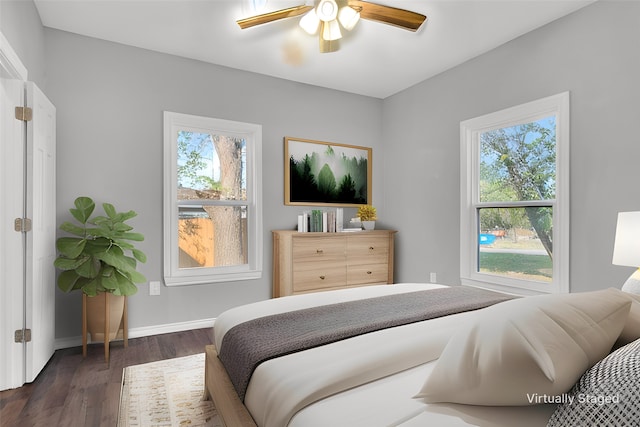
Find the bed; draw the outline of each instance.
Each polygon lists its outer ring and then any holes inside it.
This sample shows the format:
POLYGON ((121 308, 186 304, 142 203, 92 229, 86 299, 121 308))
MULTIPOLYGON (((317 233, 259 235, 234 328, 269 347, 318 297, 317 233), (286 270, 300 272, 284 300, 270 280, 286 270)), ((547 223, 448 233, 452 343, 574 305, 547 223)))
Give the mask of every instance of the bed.
POLYGON ((230 309, 215 320, 213 345, 206 347, 205 388, 227 426, 293 427, 336 426, 547 426, 571 425, 569 419, 614 411, 617 418, 640 416, 635 407, 640 387, 640 368, 627 360, 640 355, 640 301, 616 289, 574 294, 519 298, 472 288, 425 284, 397 284, 355 288, 274 299, 230 309), (604 363, 616 365, 618 370, 639 369, 635 374, 626 372, 608 386, 616 388, 605 397, 600 379, 596 380, 601 399, 581 405, 573 405, 592 383, 579 385, 604 363), (343 315, 338 312, 347 312, 345 323, 357 322, 353 332, 342 323, 316 329, 331 329, 330 340, 317 344, 315 318, 326 324, 343 315), (281 355, 246 347, 262 341, 261 348, 283 340, 281 355), (291 327, 304 343, 300 350, 295 347, 281 330, 291 327), (427 306, 432 299, 439 308, 414 316, 412 307, 427 306), (376 313, 363 330, 358 312, 376 313), (388 304, 403 308, 380 312, 388 304), (396 311, 407 312, 406 319, 397 319, 396 311), (294 326, 281 326, 288 321, 294 326))

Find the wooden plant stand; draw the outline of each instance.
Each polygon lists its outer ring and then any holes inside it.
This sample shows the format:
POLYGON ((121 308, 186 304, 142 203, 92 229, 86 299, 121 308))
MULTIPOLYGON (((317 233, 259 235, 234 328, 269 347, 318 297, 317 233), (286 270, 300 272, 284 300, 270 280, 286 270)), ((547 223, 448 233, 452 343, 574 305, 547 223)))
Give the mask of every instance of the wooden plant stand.
MULTIPOLYGON (((104 341, 104 346, 105 362, 109 364, 109 351, 110 341, 109 326, 110 320, 109 299, 106 292, 102 294, 105 299, 105 309, 104 318, 105 322, 104 341)), ((87 353, 87 295, 82 292, 82 337, 83 357, 86 357, 87 353)), ((128 309, 127 304, 127 298, 125 295, 124 300, 124 309, 122 323, 124 347, 128 347, 128 332, 127 313, 128 309)))

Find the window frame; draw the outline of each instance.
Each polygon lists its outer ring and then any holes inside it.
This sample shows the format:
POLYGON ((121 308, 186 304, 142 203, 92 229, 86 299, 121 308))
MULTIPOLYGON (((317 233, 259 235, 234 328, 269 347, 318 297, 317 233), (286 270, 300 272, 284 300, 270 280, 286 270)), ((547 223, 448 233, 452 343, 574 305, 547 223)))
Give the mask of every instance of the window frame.
POLYGON ((463 285, 475 286, 526 295, 569 292, 569 253, 570 221, 569 208, 570 198, 569 191, 570 163, 569 159, 570 137, 570 100, 569 91, 478 117, 460 122, 461 171, 460 229, 460 278, 463 285), (493 130, 536 121, 552 115, 556 115, 556 190, 555 199, 540 201, 492 202, 480 202, 479 186, 480 158, 480 149, 479 138, 482 133, 493 130), (498 207, 546 206, 551 205, 553 209, 553 278, 550 283, 537 281, 511 278, 479 271, 479 224, 478 213, 480 208, 498 207))
POLYGON ((262 250, 262 186, 261 182, 262 170, 262 126, 256 124, 164 111, 164 138, 163 209, 164 281, 166 286, 176 286, 256 279, 261 278, 263 265, 262 250), (179 130, 185 130, 203 133, 222 134, 244 138, 246 142, 246 201, 224 201, 206 203, 211 205, 234 206, 247 206, 247 224, 248 244, 247 253, 248 263, 238 266, 179 268, 178 235, 178 206, 204 206, 204 204, 187 201, 179 202, 177 196, 177 151, 176 136, 179 130))

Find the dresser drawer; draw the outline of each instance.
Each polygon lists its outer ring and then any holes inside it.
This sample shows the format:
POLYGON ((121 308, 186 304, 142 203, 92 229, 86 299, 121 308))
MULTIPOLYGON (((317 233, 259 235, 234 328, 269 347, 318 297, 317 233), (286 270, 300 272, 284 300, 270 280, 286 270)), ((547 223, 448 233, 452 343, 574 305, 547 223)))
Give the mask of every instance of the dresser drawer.
POLYGON ((322 267, 314 269, 298 269, 293 271, 293 292, 295 293, 312 291, 313 290, 322 290, 328 288, 337 288, 346 283, 346 268, 344 265, 341 267, 336 267, 332 268, 326 267, 322 267))
POLYGON ((363 264, 355 265, 349 264, 347 268, 347 284, 351 285, 373 283, 388 283, 389 269, 388 265, 385 261, 384 263, 374 264, 363 264))
POLYGON ((292 254, 294 271, 296 268, 296 264, 300 263, 319 262, 330 262, 338 260, 344 260, 346 251, 346 238, 340 236, 331 238, 321 237, 305 237, 293 238, 293 249, 292 254))
POLYGON ((387 263, 389 256, 389 241, 388 237, 380 236, 366 238, 365 236, 350 236, 347 243, 348 260, 349 264, 374 264, 387 263))

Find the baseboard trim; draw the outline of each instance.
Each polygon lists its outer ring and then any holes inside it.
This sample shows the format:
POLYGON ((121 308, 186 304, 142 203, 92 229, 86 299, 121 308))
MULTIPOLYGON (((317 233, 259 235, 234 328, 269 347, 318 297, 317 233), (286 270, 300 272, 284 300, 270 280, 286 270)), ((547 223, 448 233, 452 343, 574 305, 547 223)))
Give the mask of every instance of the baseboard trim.
MULTIPOLYGON (((215 322, 215 318, 192 321, 182 322, 167 324, 142 327, 129 329, 129 338, 135 338, 183 331, 195 329, 199 329, 213 327, 215 322)), ((82 346, 82 336, 75 336, 77 337, 56 338, 55 343, 55 350, 80 346, 82 346)))

